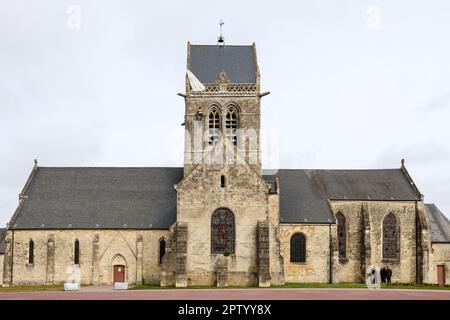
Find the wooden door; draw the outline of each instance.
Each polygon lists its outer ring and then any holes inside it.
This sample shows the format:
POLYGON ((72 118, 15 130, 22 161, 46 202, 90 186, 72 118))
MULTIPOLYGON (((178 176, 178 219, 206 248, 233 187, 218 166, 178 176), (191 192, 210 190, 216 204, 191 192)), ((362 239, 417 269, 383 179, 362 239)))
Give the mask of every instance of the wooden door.
POLYGON ((439 285, 445 285, 445 265, 438 265, 437 268, 437 281, 439 285))
POLYGON ((125 266, 123 265, 114 265, 113 270, 114 268, 114 272, 113 281, 114 283, 119 282, 125 282, 125 266))

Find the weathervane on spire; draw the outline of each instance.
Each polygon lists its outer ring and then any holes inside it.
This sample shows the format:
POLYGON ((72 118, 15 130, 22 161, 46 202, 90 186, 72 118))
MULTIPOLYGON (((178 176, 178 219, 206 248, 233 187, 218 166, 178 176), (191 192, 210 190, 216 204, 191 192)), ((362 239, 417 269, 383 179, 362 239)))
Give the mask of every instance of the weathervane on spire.
POLYGON ((225 40, 222 33, 222 27, 224 24, 224 23, 221 18, 219 23, 220 29, 220 34, 218 38, 217 43, 218 45, 222 45, 222 47, 225 43, 225 40))

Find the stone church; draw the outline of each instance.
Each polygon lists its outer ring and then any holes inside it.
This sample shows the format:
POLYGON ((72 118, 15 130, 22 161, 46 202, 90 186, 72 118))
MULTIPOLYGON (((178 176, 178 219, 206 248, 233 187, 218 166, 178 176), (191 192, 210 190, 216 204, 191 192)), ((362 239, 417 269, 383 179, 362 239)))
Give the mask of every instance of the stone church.
POLYGON ((183 167, 43 167, 36 162, 19 196, 19 203, 6 228, 0 230, 0 259, 3 285, 56 284, 70 281, 71 274, 76 270, 82 285, 111 284, 118 282, 184 287, 189 285, 246 286, 264 287, 292 282, 319 283, 364 282, 370 266, 390 266, 394 283, 450 283, 450 222, 434 204, 427 204, 402 161, 399 168, 370 170, 321 170, 281 169, 271 175, 262 169, 260 142, 261 99, 269 92, 260 92, 260 75, 255 45, 195 45, 187 44, 186 92, 178 94, 185 100, 185 150, 183 167))

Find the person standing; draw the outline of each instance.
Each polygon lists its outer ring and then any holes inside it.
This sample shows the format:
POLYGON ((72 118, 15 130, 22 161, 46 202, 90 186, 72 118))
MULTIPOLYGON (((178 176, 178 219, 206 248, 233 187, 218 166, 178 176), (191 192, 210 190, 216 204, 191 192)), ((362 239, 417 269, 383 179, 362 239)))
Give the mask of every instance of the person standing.
POLYGON ((385 269, 384 265, 380 271, 381 282, 384 283, 386 283, 386 267, 385 269))
POLYGON ((388 266, 386 270, 387 282, 389 284, 391 284, 392 271, 389 266, 388 266))

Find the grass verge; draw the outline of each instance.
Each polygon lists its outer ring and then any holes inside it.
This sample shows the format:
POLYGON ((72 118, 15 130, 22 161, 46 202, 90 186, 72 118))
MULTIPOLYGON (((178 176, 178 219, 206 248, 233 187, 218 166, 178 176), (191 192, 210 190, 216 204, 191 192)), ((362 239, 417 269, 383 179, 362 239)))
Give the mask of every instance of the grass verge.
MULTIPOLYGON (((306 288, 304 289, 313 288, 350 288, 367 289, 367 286, 363 283, 337 283, 333 284, 323 283, 287 283, 285 285, 273 286, 269 288, 306 288)), ((383 289, 405 289, 428 290, 450 290, 450 286, 442 286, 431 284, 392 284, 388 285, 384 284, 382 286, 383 289)), ((224 288, 219 288, 215 286, 190 286, 181 289, 252 289, 259 287, 253 286, 248 287, 236 286, 231 286, 224 288)), ((145 290, 168 289, 180 289, 172 286, 166 287, 162 287, 159 285, 152 285, 144 284, 132 287, 130 290, 145 290)), ((259 288, 263 290, 266 288, 259 288)))
MULTIPOLYGON (((337 283, 333 284, 323 283, 287 283, 284 285, 276 286, 272 286, 269 288, 302 288, 306 289, 311 288, 321 288, 325 289, 330 288, 350 288, 367 289, 366 285, 362 283, 337 283)), ((399 289, 422 290, 450 290, 450 285, 443 286, 432 284, 416 284, 397 283, 388 285, 383 284, 382 289, 399 289)), ((0 287, 0 292, 22 292, 45 291, 63 291, 65 286, 61 285, 40 286, 22 286, 0 287)), ((167 287, 162 287, 159 285, 154 285, 144 284, 130 287, 130 290, 141 290, 180 289, 173 286, 167 287)), ((253 286, 246 287, 240 286, 231 286, 224 288, 219 288, 215 286, 191 286, 181 289, 254 289, 259 287, 253 286)), ((267 288, 259 288, 263 290, 267 288)))
POLYGON ((16 286, 4 287, 0 287, 0 292, 24 292, 43 291, 63 291, 65 286, 61 285, 51 285, 47 286, 41 285, 30 285, 28 286, 16 286))

